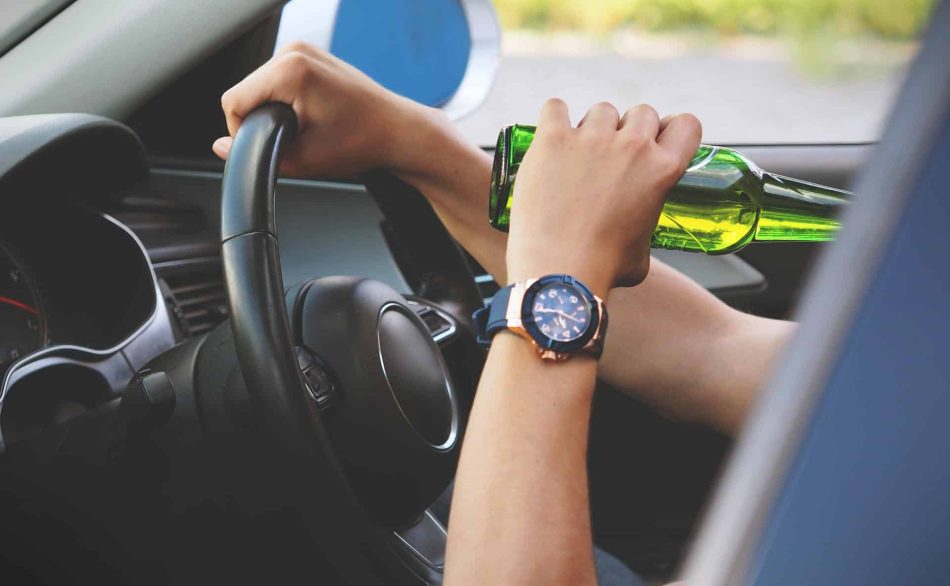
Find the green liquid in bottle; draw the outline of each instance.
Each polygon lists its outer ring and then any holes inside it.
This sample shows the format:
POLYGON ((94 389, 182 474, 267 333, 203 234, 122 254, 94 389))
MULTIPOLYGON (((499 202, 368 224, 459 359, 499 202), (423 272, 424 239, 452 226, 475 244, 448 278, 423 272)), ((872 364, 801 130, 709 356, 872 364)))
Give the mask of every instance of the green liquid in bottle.
MULTIPOLYGON (((836 218, 841 208, 852 195, 847 192, 765 172, 741 154, 729 148, 701 145, 682 179, 670 191, 652 239, 652 247, 718 254, 732 253, 755 241, 816 242, 832 240, 840 225, 836 218)), ((514 183, 521 162, 533 139, 535 130, 533 126, 515 125, 504 128, 499 136, 493 168, 489 204, 490 225, 500 230, 508 231, 514 183)))

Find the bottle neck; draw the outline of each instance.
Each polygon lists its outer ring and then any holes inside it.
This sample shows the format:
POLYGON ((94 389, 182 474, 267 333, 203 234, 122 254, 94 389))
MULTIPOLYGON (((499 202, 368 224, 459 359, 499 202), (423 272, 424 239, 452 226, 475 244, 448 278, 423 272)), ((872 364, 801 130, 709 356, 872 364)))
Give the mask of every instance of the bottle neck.
POLYGON ((759 220, 754 241, 805 241, 818 242, 832 240, 840 226, 838 216, 851 197, 851 192, 823 186, 770 173, 762 172, 762 202, 759 220))

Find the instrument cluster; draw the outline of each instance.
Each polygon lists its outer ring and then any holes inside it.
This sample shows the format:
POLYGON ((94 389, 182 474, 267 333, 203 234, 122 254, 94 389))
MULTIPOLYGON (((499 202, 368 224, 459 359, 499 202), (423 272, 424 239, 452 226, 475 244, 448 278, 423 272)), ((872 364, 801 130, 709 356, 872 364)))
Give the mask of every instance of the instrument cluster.
POLYGON ((146 254, 130 231, 118 222, 98 212, 61 200, 37 201, 3 205, 0 211, 0 376, 16 362, 47 347, 68 345, 100 351, 110 349, 126 340, 154 314, 157 303, 154 280, 146 254))

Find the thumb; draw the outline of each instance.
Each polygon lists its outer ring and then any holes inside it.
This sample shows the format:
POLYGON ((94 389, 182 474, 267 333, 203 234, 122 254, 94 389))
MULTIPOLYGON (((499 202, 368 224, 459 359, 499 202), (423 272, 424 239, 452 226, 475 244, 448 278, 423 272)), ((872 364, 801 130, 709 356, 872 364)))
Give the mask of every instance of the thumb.
MULTIPOLYGON (((227 160, 233 144, 233 138, 225 136, 218 139, 213 143, 212 148, 215 155, 224 160, 227 160)), ((285 155, 280 165, 280 173, 289 176, 297 176, 299 172, 294 160, 285 155)))
POLYGON ((212 148, 213 152, 220 158, 225 160, 227 159, 233 143, 233 139, 231 137, 227 136, 218 139, 213 143, 212 148))

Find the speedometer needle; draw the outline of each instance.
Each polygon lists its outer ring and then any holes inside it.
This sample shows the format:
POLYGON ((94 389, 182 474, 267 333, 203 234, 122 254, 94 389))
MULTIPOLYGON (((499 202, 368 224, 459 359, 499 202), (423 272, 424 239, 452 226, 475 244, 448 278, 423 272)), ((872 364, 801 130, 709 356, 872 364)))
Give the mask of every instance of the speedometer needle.
POLYGON ((38 315, 39 311, 32 307, 21 302, 6 297, 0 296, 0 304, 5 304, 16 308, 24 311, 33 315, 38 315))

